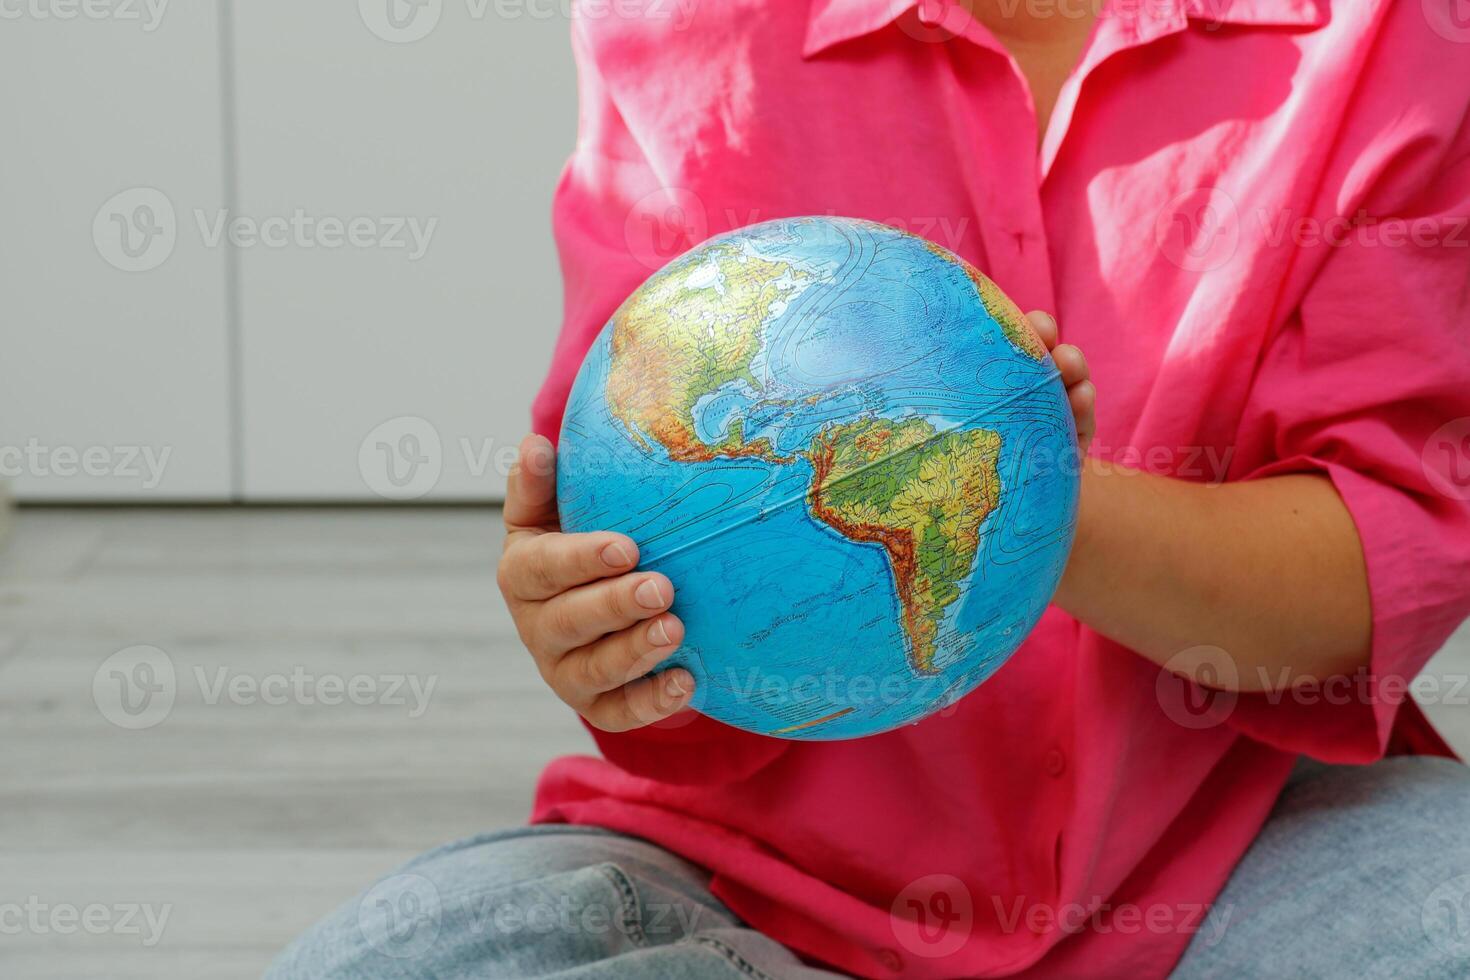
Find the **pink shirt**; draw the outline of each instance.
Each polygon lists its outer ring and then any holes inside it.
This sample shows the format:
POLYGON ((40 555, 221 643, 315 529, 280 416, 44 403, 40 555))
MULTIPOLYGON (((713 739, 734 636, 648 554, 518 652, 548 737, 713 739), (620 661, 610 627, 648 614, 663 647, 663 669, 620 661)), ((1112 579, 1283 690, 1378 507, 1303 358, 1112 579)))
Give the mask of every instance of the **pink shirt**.
POLYGON ((532 819, 602 825, 654 840, 713 871, 712 890, 746 921, 812 959, 857 976, 1163 976, 1264 820, 1299 753, 1334 762, 1372 762, 1411 716, 1402 687, 1470 609, 1470 127, 1470 26, 1451 20, 1452 3, 1286 0, 1133 0, 1114 4, 1098 23, 1037 152, 1029 90, 1011 57, 959 4, 839 0, 647 0, 644 14, 591 0, 573 21, 581 97, 580 136, 556 195, 554 217, 565 278, 565 319, 554 364, 534 408, 535 429, 554 437, 574 370, 611 312, 657 265, 709 235, 768 218, 823 212, 885 221, 930 238, 974 261, 1024 308, 1055 311, 1064 338, 1086 351, 1099 391, 1097 456, 1191 480, 1241 480, 1304 469, 1329 474, 1355 517, 1366 553, 1375 619, 1371 678, 1298 696, 1205 696, 1053 608, 1011 662, 955 708, 895 733, 849 742, 795 743, 741 733, 704 718, 597 739, 605 758, 562 758, 544 772, 532 819))

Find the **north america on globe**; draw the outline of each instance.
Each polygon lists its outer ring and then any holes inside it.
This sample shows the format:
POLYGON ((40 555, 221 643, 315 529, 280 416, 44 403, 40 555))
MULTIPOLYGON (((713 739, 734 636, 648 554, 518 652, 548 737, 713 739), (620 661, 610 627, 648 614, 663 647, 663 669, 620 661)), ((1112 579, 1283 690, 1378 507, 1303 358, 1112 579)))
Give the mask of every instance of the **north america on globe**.
POLYGON ((845 737, 913 720, 968 691, 998 666, 1042 612, 1070 541, 1076 490, 1021 459, 1048 460, 1060 471, 1073 437, 1066 403, 1036 395, 1057 384, 1044 346, 1013 304, 979 270, 930 242, 873 222, 811 218, 771 222, 712 240, 665 266, 619 308, 589 354, 569 402, 561 449, 570 473, 559 488, 564 527, 623 530, 640 543, 646 567, 658 567, 673 578, 688 639, 676 658, 697 676, 696 707, 741 728, 789 737, 845 737))

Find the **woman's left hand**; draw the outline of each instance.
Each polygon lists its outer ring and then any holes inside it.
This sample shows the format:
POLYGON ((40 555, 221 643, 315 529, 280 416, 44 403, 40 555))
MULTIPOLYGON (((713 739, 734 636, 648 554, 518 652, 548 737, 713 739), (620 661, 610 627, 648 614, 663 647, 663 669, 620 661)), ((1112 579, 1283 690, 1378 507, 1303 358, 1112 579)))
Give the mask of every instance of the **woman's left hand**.
POLYGON ((1040 311, 1033 311, 1027 314, 1027 318, 1044 342, 1060 372, 1075 418, 1080 454, 1085 457, 1095 432, 1095 412, 1096 390, 1091 380, 1086 360, 1080 349, 1072 344, 1058 344, 1058 329, 1056 321, 1050 314, 1040 311))

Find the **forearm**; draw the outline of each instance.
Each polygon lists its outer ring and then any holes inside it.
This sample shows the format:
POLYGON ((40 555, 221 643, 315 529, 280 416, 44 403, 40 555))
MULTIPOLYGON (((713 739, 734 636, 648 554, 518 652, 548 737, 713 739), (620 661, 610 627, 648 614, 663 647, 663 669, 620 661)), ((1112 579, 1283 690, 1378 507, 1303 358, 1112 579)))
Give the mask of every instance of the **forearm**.
POLYGON ((1090 459, 1084 468, 1077 542, 1056 598, 1057 605, 1102 634, 1161 664, 1192 647, 1215 646, 1227 652, 1237 669, 1240 690, 1258 690, 1278 686, 1283 676, 1295 681, 1349 674, 1367 665, 1371 639, 1371 605, 1361 545, 1353 520, 1327 477, 1314 474, 1290 475, 1224 485, 1205 485, 1126 469, 1090 459))

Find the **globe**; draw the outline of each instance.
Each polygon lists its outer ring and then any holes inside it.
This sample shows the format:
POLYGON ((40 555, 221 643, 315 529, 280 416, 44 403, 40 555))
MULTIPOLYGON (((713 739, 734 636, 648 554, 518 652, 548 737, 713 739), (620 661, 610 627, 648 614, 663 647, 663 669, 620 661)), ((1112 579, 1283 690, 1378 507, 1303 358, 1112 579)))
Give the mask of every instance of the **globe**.
POLYGON ((878 223, 830 216, 768 221, 710 239, 657 271, 621 305, 591 347, 570 391, 559 444, 558 501, 564 531, 623 531, 640 545, 640 567, 664 572, 676 587, 674 611, 686 625, 685 642, 658 670, 681 664, 696 678, 692 708, 739 729, 790 739, 843 739, 875 734, 920 720, 957 702, 998 669, 1034 627, 1054 593, 1071 547, 1078 496, 1076 435, 1066 393, 1044 345, 1018 310, 989 279, 958 256, 922 238, 878 223))

